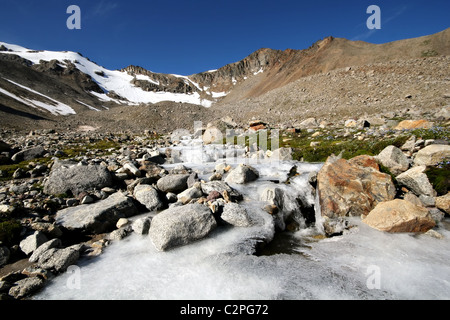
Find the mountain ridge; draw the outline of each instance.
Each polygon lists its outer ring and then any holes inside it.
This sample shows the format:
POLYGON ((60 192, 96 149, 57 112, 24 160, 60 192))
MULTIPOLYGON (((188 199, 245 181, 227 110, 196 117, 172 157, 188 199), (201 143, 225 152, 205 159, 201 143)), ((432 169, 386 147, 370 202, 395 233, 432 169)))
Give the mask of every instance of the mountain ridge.
MULTIPOLYGON (((432 35, 380 44, 373 44, 362 41, 353 41, 342 38, 327 37, 316 42, 306 49, 301 50, 291 49, 280 50, 267 48, 260 48, 243 59, 220 68, 187 76, 157 73, 132 65, 119 70, 109 70, 98 65, 79 53, 65 51, 61 52, 37 51, 0 42, 0 87, 3 91, 0 95, 2 125, 6 127, 11 126, 11 122, 22 122, 25 113, 26 120, 47 119, 51 124, 61 120, 54 116, 58 111, 57 104, 70 106, 78 116, 94 111, 103 112, 122 106, 135 107, 139 105, 156 106, 156 111, 166 107, 171 103, 175 104, 170 109, 176 110, 176 105, 199 105, 207 108, 195 108, 194 114, 204 113, 206 119, 211 119, 223 112, 219 109, 264 96, 308 76, 321 74, 347 67, 354 67, 377 63, 385 63, 390 61, 437 57, 450 55, 450 28, 432 35)), ((173 119, 175 127, 178 119, 173 119)))

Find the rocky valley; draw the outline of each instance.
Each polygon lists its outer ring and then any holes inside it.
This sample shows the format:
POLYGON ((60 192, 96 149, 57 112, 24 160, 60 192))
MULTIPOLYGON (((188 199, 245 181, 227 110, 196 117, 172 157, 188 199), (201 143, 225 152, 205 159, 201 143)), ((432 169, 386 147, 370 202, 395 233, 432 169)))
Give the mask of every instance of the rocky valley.
POLYGON ((449 197, 450 33, 450 28, 435 35, 380 45, 329 37, 304 50, 284 50, 260 49, 243 60, 221 68, 189 76, 157 74, 134 65, 112 72, 77 53, 36 51, 0 42, 0 298, 5 299, 169 299, 173 298, 228 299, 321 299, 325 298, 376 299, 445 299, 450 297, 448 259, 450 201, 449 197), (369 284, 366 270, 381 270, 382 286, 369 284), (73 290, 66 290, 70 279, 81 269, 81 284, 73 290), (410 291, 400 283, 412 283, 417 290, 410 291), (398 265, 412 271, 402 273, 398 265))

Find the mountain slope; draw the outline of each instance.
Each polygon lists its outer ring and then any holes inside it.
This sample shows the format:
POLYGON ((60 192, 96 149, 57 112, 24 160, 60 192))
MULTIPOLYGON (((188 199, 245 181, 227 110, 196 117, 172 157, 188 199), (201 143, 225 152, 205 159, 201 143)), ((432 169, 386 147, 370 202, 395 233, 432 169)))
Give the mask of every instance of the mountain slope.
MULTIPOLYGON (((180 108, 193 119, 211 119, 229 114, 239 106, 236 117, 258 117, 258 112, 264 114, 265 110, 277 108, 278 102, 298 113, 306 98, 297 91, 305 89, 297 84, 299 80, 348 67, 358 67, 394 61, 406 61, 419 58, 443 57, 450 54, 450 28, 434 35, 382 44, 375 44, 330 37, 321 40, 304 50, 275 50, 266 48, 260 49, 240 61, 226 65, 222 68, 188 76, 155 73, 138 66, 130 66, 120 70, 109 70, 74 52, 33 51, 19 46, 0 42, 0 121, 3 126, 27 127, 37 122, 45 126, 50 126, 61 121, 61 116, 69 116, 78 119, 101 119, 104 124, 110 112, 120 118, 112 109, 145 107, 141 110, 147 117, 164 118, 167 110, 174 112, 180 108), (289 101, 280 99, 280 93, 289 97, 289 101), (103 111, 105 116, 95 115, 103 111)), ((174 129, 181 120, 176 117, 171 121, 174 129)), ((331 95, 329 99, 339 99, 331 95)), ((85 120, 75 120, 77 124, 85 120)))

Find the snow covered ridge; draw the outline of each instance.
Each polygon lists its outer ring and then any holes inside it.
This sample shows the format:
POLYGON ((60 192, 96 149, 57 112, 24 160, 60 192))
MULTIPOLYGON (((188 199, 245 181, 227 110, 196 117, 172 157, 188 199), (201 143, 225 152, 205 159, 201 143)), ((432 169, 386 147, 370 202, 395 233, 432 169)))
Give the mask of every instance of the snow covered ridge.
MULTIPOLYGON (((179 103, 187 103, 209 107, 215 102, 217 97, 223 97, 225 93, 206 93, 212 99, 205 99, 199 92, 187 93, 176 93, 160 91, 145 91, 131 83, 136 78, 126 72, 109 70, 98 65, 78 53, 67 51, 62 52, 50 51, 38 51, 32 50, 16 45, 0 42, 1 53, 6 54, 14 54, 30 61, 34 64, 40 64, 40 60, 47 61, 57 60, 63 68, 70 63, 74 64, 80 71, 88 75, 102 88, 105 93, 104 95, 94 94, 102 101, 113 101, 120 104, 137 105, 141 103, 158 103, 164 101, 171 101, 179 103), (111 99, 106 94, 112 91, 124 100, 111 99)), ((200 86, 186 76, 176 76, 183 79, 193 85, 201 92, 203 92, 200 86)), ((148 81, 152 82, 151 79, 143 75, 137 75, 137 79, 148 81)))

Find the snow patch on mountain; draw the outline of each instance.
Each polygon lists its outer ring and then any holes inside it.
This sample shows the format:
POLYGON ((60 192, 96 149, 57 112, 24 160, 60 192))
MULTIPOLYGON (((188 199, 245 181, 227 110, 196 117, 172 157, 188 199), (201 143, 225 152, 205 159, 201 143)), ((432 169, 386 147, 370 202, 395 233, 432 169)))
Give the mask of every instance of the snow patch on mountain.
MULTIPOLYGON (((107 98, 106 94, 112 91, 119 96, 128 101, 126 104, 135 105, 142 103, 157 103, 165 101, 171 101, 179 103, 186 103, 210 107, 213 101, 202 98, 198 92, 192 93, 151 92, 142 90, 142 89, 132 84, 134 77, 125 72, 109 70, 96 64, 78 53, 67 51, 60 52, 48 51, 38 51, 32 50, 16 45, 0 42, 0 46, 7 48, 7 51, 1 51, 5 54, 14 54, 30 61, 34 64, 38 64, 42 61, 48 61, 57 60, 62 67, 66 67, 70 63, 74 64, 80 71, 90 76, 104 91, 106 95, 100 95, 92 93, 101 99, 101 101, 112 101, 124 104, 122 100, 107 98)), ((186 76, 174 75, 174 76, 185 79, 186 82, 193 85, 202 91, 199 85, 191 80, 186 76)), ((144 75, 137 75, 137 79, 145 80, 153 83, 159 85, 159 83, 144 75)))

